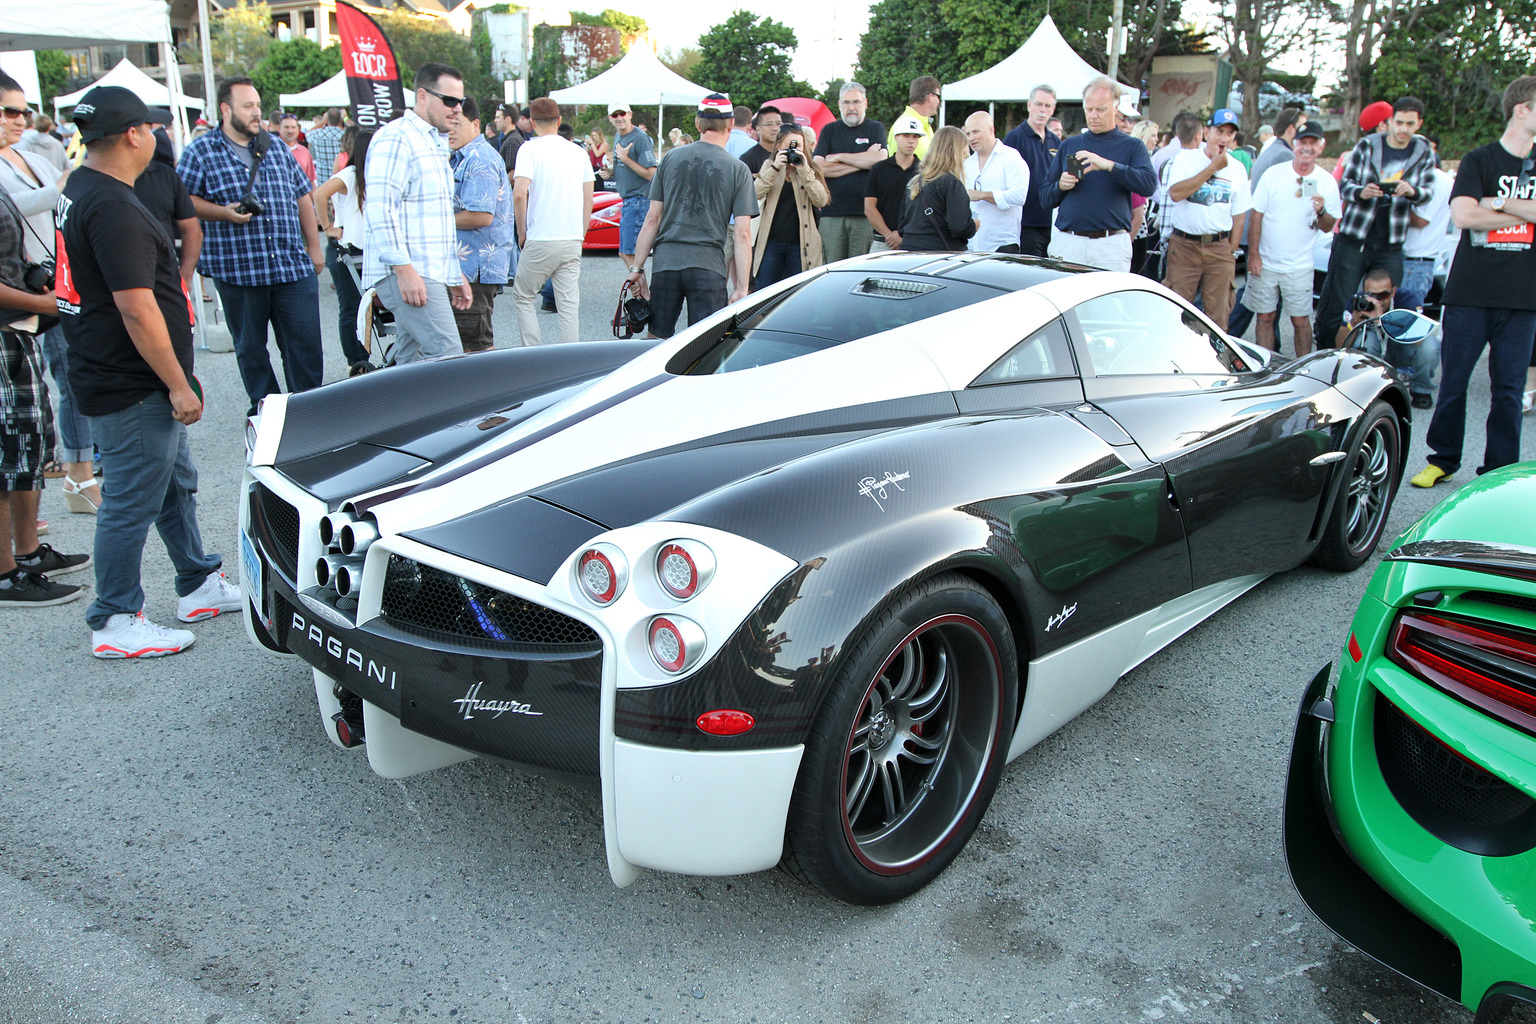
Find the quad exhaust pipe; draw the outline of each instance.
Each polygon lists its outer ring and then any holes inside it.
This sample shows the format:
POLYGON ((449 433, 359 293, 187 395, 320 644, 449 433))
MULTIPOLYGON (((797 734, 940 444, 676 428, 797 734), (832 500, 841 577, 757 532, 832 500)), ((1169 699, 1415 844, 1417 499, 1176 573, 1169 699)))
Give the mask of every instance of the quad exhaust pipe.
POLYGON ((334 554, 327 554, 318 559, 315 568, 316 582, 320 587, 337 592, 342 597, 350 596, 357 589, 361 576, 363 559, 359 558, 350 558, 334 554))
POLYGON ((358 519, 349 512, 344 510, 330 513, 322 517, 318 525, 319 538, 326 549, 336 549, 346 556, 361 556, 379 536, 378 528, 373 522, 358 519))

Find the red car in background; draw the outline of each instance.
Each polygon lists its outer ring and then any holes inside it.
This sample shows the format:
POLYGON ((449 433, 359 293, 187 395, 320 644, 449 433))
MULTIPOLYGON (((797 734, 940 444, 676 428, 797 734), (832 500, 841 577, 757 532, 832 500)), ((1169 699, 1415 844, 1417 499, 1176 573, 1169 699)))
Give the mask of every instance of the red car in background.
POLYGON ((622 198, 617 192, 601 190, 594 192, 593 208, 583 245, 583 250, 618 250, 620 242, 619 224, 622 207, 622 198))

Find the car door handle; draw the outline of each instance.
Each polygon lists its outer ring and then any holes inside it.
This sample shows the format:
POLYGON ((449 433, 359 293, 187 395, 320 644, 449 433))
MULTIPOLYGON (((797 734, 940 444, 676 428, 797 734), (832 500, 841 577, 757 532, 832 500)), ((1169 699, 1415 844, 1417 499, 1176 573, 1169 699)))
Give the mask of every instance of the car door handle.
POLYGON ((1347 458, 1347 453, 1342 451, 1330 451, 1317 456, 1310 460, 1309 464, 1312 466, 1322 466, 1334 463, 1347 458))

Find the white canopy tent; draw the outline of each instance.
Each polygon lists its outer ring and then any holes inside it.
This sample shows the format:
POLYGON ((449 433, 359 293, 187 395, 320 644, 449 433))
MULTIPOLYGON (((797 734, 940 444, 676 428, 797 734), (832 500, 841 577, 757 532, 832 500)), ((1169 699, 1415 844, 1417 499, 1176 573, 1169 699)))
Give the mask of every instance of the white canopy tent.
POLYGON ((280 94, 279 100, 284 108, 297 107, 330 107, 349 108, 351 101, 345 71, 341 71, 325 81, 302 92, 280 94))
MULTIPOLYGON (((689 105, 695 107, 714 90, 693 83, 665 66, 648 46, 636 45, 611 69, 576 86, 553 91, 549 94, 557 103, 574 105, 622 103, 626 104, 689 105)), ((657 129, 660 133, 662 119, 659 111, 657 129)))
MULTIPOLYGON (((100 86, 116 86, 126 88, 141 98, 148 106, 165 109, 171 109, 170 90, 164 85, 154 80, 125 58, 91 85, 72 93, 56 96, 53 101, 56 114, 61 108, 70 107, 79 102, 90 89, 100 86)), ((203 110, 203 100, 182 95, 177 102, 184 108, 203 110)))
POLYGON ((1047 14, 1030 36, 1016 51, 995 65, 979 73, 943 86, 939 124, 944 124, 947 103, 958 100, 983 101, 1028 102, 1030 90, 1041 83, 1053 87, 1062 101, 1073 102, 1080 100, 1083 88, 1090 80, 1104 74, 1079 56, 1064 39, 1051 17, 1047 14))
MULTIPOLYGON (((51 2, 27 5, 12 3, 0 5, 0 50, 70 49, 96 44, 141 42, 160 44, 162 67, 178 69, 173 46, 168 4, 161 0, 51 0, 51 2)), ((186 139, 188 131, 179 72, 168 75, 166 86, 169 106, 176 115, 178 141, 186 139)))

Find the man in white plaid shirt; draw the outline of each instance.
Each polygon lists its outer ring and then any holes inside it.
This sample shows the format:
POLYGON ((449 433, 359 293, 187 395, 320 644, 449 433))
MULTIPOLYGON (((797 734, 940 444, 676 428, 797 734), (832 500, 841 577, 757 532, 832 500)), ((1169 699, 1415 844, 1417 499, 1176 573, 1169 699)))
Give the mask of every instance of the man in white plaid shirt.
POLYGON ((397 332, 395 362, 401 364, 462 351, 453 310, 469 308, 472 297, 458 260, 453 208, 454 185, 449 163, 447 132, 459 122, 464 87, 460 71, 431 61, 417 70, 415 109, 379 129, 370 143, 366 168, 365 234, 363 280, 394 315, 397 332))

